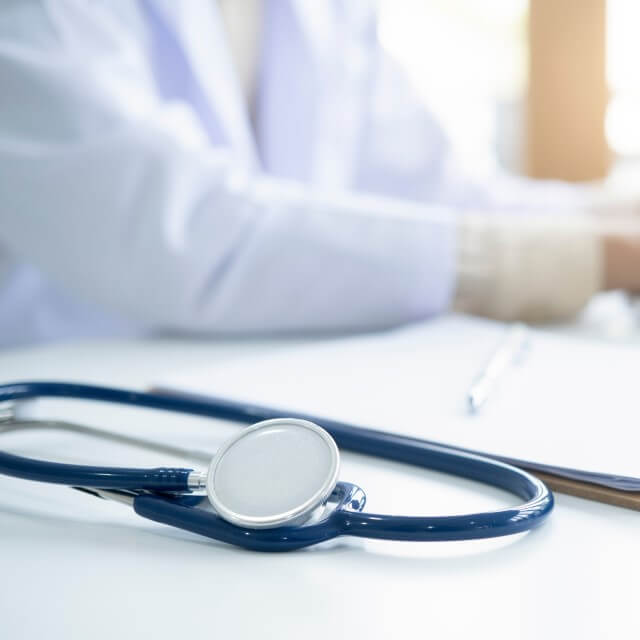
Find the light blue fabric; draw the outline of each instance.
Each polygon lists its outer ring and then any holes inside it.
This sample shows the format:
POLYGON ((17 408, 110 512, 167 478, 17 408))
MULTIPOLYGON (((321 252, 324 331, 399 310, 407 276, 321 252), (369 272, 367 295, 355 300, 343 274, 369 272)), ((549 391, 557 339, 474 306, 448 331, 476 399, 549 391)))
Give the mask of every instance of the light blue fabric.
POLYGON ((307 0, 272 1, 265 4, 264 38, 254 132, 235 77, 215 4, 176 3, 171 0, 141 0, 137 3, 51 3, 29 0, 0 5, 0 84, 3 88, 3 108, 0 112, 0 250, 9 266, 0 285, 0 345, 87 335, 125 335, 168 331, 226 333, 371 329, 416 320, 448 308, 455 281, 455 219, 459 210, 506 208, 543 191, 522 184, 504 198, 506 181, 480 188, 457 171, 445 137, 397 68, 377 44, 374 6, 366 2, 316 4, 307 0))

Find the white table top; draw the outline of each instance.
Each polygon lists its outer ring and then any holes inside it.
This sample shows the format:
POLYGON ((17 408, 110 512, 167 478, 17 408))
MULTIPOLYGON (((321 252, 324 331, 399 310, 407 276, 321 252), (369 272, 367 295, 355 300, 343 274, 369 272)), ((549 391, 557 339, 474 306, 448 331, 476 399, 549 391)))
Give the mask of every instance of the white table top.
MULTIPOLYGON (((286 554, 261 554, 240 550, 141 519, 122 505, 102 501, 70 490, 0 477, 0 636, 4 638, 93 639, 145 637, 352 638, 430 637, 437 638, 639 638, 638 596, 640 513, 557 494, 557 508, 547 524, 531 534, 498 540, 457 543, 393 543, 346 539, 309 550, 286 554)), ((0 353, 0 380, 59 379, 142 388, 175 368, 189 367, 233 357, 247 350, 280 347, 263 343, 242 344, 160 340, 91 342, 16 350, 0 353)), ((419 501, 423 512, 441 513, 488 508, 505 503, 505 494, 463 481, 392 465, 371 466, 362 458, 345 456, 345 469, 365 487, 381 487, 391 475, 404 480, 409 501, 419 501)), ((84 408, 84 417, 90 424, 95 415, 84 408)))

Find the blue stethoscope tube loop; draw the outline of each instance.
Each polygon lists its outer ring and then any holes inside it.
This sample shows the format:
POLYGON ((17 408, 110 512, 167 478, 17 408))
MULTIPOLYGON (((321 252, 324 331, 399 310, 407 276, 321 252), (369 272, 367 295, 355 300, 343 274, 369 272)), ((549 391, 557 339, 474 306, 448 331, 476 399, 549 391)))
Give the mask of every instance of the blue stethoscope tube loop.
POLYGON ((321 522, 303 526, 256 530, 235 526, 206 510, 194 508, 199 499, 188 495, 171 497, 162 492, 188 492, 187 478, 192 469, 161 468, 148 470, 61 464, 29 459, 0 452, 0 473, 26 479, 94 488, 160 492, 138 494, 133 501, 134 510, 141 516, 223 541, 256 550, 281 551, 304 547, 341 535, 411 541, 438 541, 476 539, 508 535, 530 530, 542 524, 553 509, 553 495, 543 482, 516 467, 459 449, 424 440, 355 426, 333 420, 214 398, 186 394, 148 393, 88 385, 53 382, 24 382, 0 385, 0 402, 25 400, 40 397, 67 398, 108 402, 230 420, 245 424, 285 416, 317 422, 328 431, 342 449, 452 474, 504 489, 527 501, 523 505, 490 512, 448 516, 395 516, 360 512, 364 499, 358 486, 338 483, 339 505, 321 522))

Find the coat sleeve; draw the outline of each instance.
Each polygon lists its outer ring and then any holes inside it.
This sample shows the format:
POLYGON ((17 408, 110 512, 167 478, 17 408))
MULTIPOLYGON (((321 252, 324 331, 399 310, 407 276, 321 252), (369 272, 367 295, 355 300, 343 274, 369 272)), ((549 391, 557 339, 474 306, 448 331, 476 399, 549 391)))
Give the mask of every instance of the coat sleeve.
POLYGON ((197 118, 184 103, 159 100, 141 47, 82 3, 68 2, 62 21, 48 3, 8 2, 0 12, 0 242, 14 255, 34 265, 70 293, 91 303, 124 314, 145 328, 216 332, 345 329, 382 327, 422 318, 448 307, 452 293, 454 264, 454 229, 449 212, 403 201, 349 194, 326 195, 245 170, 229 148, 210 146, 197 118))

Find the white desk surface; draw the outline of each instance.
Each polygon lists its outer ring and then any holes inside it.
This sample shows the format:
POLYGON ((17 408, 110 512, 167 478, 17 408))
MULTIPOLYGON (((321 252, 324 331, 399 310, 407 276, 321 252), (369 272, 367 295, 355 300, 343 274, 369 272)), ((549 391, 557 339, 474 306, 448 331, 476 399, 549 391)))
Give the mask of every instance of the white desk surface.
MULTIPOLYGON (((557 507, 548 524, 531 534, 502 540, 458 543, 386 543, 347 539, 323 547, 287 554, 262 554, 240 550, 140 519, 122 505, 106 502, 62 488, 0 478, 0 637, 8 639, 195 638, 414 638, 639 638, 640 626, 637 608, 640 595, 640 514, 558 494, 557 507)), ((142 388, 169 370, 232 358, 240 352, 277 345, 164 340, 91 342, 0 352, 0 380, 57 379, 112 384, 142 388)), ((437 474, 367 465, 363 459, 346 456, 346 465, 365 489, 387 474, 402 474, 424 513, 489 508, 507 501, 506 495, 437 474)), ((90 410, 84 417, 91 423, 90 410)))

